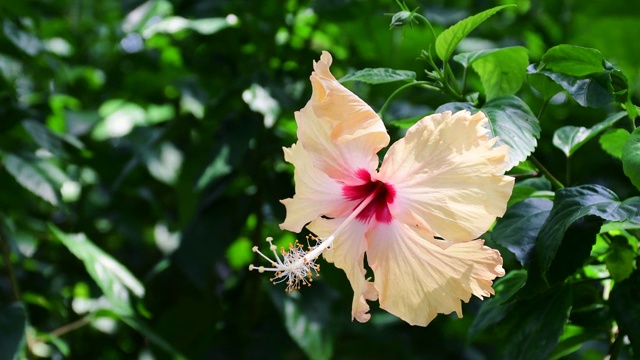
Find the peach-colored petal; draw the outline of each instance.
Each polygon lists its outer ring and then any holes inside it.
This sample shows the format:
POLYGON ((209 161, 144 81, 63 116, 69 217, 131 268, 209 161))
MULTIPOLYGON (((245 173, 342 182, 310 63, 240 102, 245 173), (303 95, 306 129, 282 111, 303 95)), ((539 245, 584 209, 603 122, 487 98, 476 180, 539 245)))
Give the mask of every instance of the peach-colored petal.
POLYGON ((472 294, 480 298, 495 294, 491 286, 494 278, 504 275, 500 253, 483 245, 483 239, 460 243, 447 242, 433 239, 429 234, 416 227, 394 221, 389 224, 380 224, 366 235, 370 243, 367 252, 367 260, 374 272, 374 285, 379 294, 380 306, 384 309, 413 325, 425 326, 439 313, 448 314, 454 312, 462 318, 461 301, 468 302, 472 294))
POLYGON ((323 52, 319 62, 314 62, 314 71, 310 77, 313 89, 313 95, 305 107, 295 114, 298 127, 297 134, 300 142, 309 153, 314 165, 333 178, 343 181, 348 181, 353 178, 354 171, 360 168, 371 170, 377 168, 378 164, 377 152, 389 143, 389 137, 380 118, 367 104, 338 82, 329 70, 332 60, 331 55, 327 52, 323 52))
POLYGON ((394 186, 396 190, 396 200, 390 210, 395 218, 407 224, 417 225, 430 232, 451 241, 465 241, 476 238, 487 230, 496 218, 503 215, 514 184, 514 178, 502 175, 508 152, 508 146, 493 147, 497 139, 489 139, 488 132, 484 127, 487 123, 486 117, 480 112, 472 116, 466 110, 453 114, 446 112, 425 117, 409 129, 404 137, 392 145, 386 155, 377 178, 394 186))
MULTIPOLYGON (((364 255, 367 248, 367 243, 365 239, 365 233, 369 227, 365 224, 358 221, 354 221, 345 228, 334 241, 331 247, 324 252, 324 256, 326 260, 335 264, 335 266, 344 270, 349 280, 354 291, 354 295, 352 305, 352 320, 355 319, 360 322, 367 322, 370 318, 368 300, 372 301, 377 299, 377 293, 372 283, 365 278, 366 272, 364 268, 364 255)), ((311 223, 308 228, 316 234, 322 237, 326 237, 333 233, 338 226, 344 221, 344 218, 332 219, 330 220, 321 218, 311 223)))
POLYGON ((286 206, 286 218, 279 228, 299 233, 307 223, 322 216, 338 217, 353 207, 343 198, 340 184, 312 165, 309 155, 301 144, 297 143, 288 148, 283 148, 286 161, 294 165, 295 196, 281 201, 286 206))

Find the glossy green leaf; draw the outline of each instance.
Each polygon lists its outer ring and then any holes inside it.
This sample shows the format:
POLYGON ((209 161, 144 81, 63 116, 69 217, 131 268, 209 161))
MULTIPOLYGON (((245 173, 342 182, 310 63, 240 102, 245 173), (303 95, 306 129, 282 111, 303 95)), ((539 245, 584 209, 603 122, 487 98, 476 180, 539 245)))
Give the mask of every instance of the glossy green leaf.
POLYGON ((352 73, 342 77, 339 81, 343 83, 351 81, 358 81, 373 84, 377 84, 401 81, 414 81, 416 77, 415 71, 397 70, 386 68, 366 68, 352 73))
POLYGON ((19 184, 33 193, 42 199, 53 205, 58 205, 60 201, 60 197, 59 190, 54 185, 45 168, 42 167, 43 162, 32 159, 25 158, 11 154, 5 154, 2 160, 5 168, 16 180, 19 184))
POLYGON ((48 225, 55 237, 59 240, 77 257, 83 262, 89 274, 100 288, 111 304, 116 312, 122 316, 129 316, 133 314, 133 310, 131 306, 129 292, 133 293, 136 297, 143 297, 145 292, 144 286, 130 271, 111 256, 95 245, 83 233, 75 234, 68 234, 63 232, 53 225, 48 225))
POLYGON ((521 87, 526 75, 526 69, 529 63, 527 48, 516 46, 494 50, 496 51, 479 51, 484 54, 475 57, 470 63, 473 68, 478 74, 482 83, 485 93, 487 99, 491 99, 499 96, 515 94, 521 87))
POLYGON ((523 266, 528 267, 531 257, 535 255, 535 247, 538 234, 549 214, 553 205, 553 201, 547 199, 533 198, 529 198, 509 207, 503 217, 498 220, 492 232, 494 241, 514 253, 517 259, 523 266))
POLYGON ((538 120, 525 103, 517 97, 513 96, 502 96, 489 101, 480 109, 486 114, 489 119, 489 128, 494 138, 499 137, 497 144, 500 145, 505 144, 509 146, 509 158, 505 170, 508 170, 527 158, 533 151, 537 145, 537 140, 540 135, 540 126, 538 120))
POLYGON ((612 94, 611 77, 608 72, 604 72, 591 75, 586 78, 579 78, 568 75, 546 71, 539 72, 547 76, 562 87, 577 103, 584 107, 599 108, 611 104, 614 99, 612 94))
POLYGON ((466 102, 449 102, 451 103, 446 103, 440 106, 436 109, 434 113, 441 113, 446 111, 450 111, 453 113, 455 113, 462 110, 466 110, 475 113, 477 110, 472 103, 466 102))
POLYGON ((630 341, 635 355, 640 353, 640 271, 635 270, 629 278, 615 285, 610 295, 609 304, 611 312, 619 327, 621 332, 620 336, 623 334, 627 336, 630 341))
POLYGON ((447 62, 457 46, 468 34, 494 14, 503 9, 515 5, 502 5, 489 9, 460 21, 439 34, 436 40, 435 49, 439 58, 445 62, 447 62))
POLYGON ((622 156, 623 150, 625 144, 628 140, 631 134, 625 129, 617 128, 619 129, 614 129, 605 133, 600 137, 599 142, 603 150, 612 156, 621 160, 622 156))
POLYGON ((549 291, 546 295, 533 300, 515 304, 514 310, 509 314, 517 324, 512 327, 504 352, 509 359, 536 360, 545 358, 551 353, 558 343, 564 327, 567 322, 572 303, 572 294, 570 286, 565 286, 549 291))
POLYGON ((508 207, 509 207, 521 201, 531 197, 540 198, 547 198, 552 199, 554 194, 552 191, 551 183, 545 177, 540 177, 536 178, 531 178, 516 182, 510 198, 508 202, 508 207))
POLYGON ((623 169, 625 174, 638 189, 640 189, 640 128, 636 128, 624 145, 621 158, 622 159, 623 169))
POLYGON ((15 302, 4 305, 0 305, 0 358, 9 360, 18 359, 25 341, 25 333, 27 322, 26 312, 23 303, 15 302))
POLYGON ((626 112, 619 112, 611 115, 601 122, 588 129, 583 127, 569 126, 565 126, 556 130, 553 137, 553 144, 558 148, 563 151, 567 157, 571 157, 578 149, 588 141, 610 127, 627 114, 626 112))
POLYGON ((533 87, 542 98, 544 101, 548 101, 563 90, 563 87, 544 74, 536 72, 529 72, 527 75, 527 81, 531 87, 533 87))
POLYGON ((536 245, 536 251, 542 273, 546 273, 554 259, 557 251, 569 226, 577 220, 588 215, 593 215, 605 220, 620 221, 631 219, 640 221, 640 197, 636 197, 620 202, 616 194, 604 187, 593 184, 561 189, 557 191, 553 207, 548 218, 540 231, 536 245))
POLYGON ((546 52, 542 59, 545 68, 552 70, 552 71, 578 77, 599 73, 605 70, 604 64, 605 62, 604 58, 600 51, 596 49, 582 47, 573 45, 562 44, 551 48, 546 52))
POLYGON ((159 19, 171 13, 173 9, 171 2, 164 0, 148 0, 137 7, 126 15, 123 21, 122 26, 123 31, 127 32, 140 31, 147 26, 155 22, 159 19))

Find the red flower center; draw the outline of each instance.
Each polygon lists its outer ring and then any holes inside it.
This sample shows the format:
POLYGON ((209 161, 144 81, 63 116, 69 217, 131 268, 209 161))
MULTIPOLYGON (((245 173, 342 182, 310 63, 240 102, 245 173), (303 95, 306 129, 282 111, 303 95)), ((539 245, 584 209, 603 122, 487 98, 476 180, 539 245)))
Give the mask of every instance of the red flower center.
POLYGON ((359 185, 347 185, 343 186, 342 191, 343 196, 349 200, 358 200, 363 201, 374 193, 374 198, 355 218, 367 224, 374 216, 376 221, 384 223, 391 223, 392 217, 388 204, 392 204, 395 199, 396 192, 393 186, 380 181, 372 181, 370 172, 364 169, 360 169, 356 171, 356 177, 364 181, 359 185))

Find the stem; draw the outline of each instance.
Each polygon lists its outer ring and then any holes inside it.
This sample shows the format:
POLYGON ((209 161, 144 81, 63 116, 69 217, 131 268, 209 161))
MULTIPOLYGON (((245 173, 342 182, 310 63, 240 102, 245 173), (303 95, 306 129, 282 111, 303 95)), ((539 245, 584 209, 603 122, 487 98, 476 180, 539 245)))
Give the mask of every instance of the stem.
POLYGON ((547 106, 549 102, 549 99, 545 99, 542 104, 539 110, 537 117, 539 120, 542 116, 542 115, 546 109, 547 106))
POLYGON ((540 161, 533 155, 531 155, 530 159, 538 168, 552 183, 557 189, 561 189, 565 187, 557 178, 552 175, 550 171, 546 169, 540 161))
POLYGON ((571 176, 571 166, 570 157, 567 157, 566 164, 566 169, 565 180, 569 185, 571 182, 570 180, 571 176))
POLYGON ((6 266, 13 298, 14 301, 19 301, 21 297, 20 294, 20 290, 11 261, 10 255, 10 251, 9 246, 5 238, 0 234, 0 245, 4 262, 6 266))
POLYGON ((417 18, 421 19, 428 27, 429 28, 434 40, 434 42, 437 38, 437 36, 432 26, 428 20, 423 16, 421 14, 415 13, 414 12, 414 16, 417 18))
POLYGON ((69 332, 77 329, 87 325, 91 322, 91 318, 90 316, 86 316, 68 324, 62 326, 50 332, 50 335, 57 337, 59 337, 69 332))
POLYGON ((432 86, 432 83, 427 81, 414 81, 414 82, 406 84, 402 86, 397 89, 390 95, 381 108, 378 112, 378 114, 382 119, 384 113, 387 109, 390 104, 391 100, 399 93, 407 88, 414 86, 418 86, 420 85, 425 88, 432 90, 441 90, 436 87, 432 86))

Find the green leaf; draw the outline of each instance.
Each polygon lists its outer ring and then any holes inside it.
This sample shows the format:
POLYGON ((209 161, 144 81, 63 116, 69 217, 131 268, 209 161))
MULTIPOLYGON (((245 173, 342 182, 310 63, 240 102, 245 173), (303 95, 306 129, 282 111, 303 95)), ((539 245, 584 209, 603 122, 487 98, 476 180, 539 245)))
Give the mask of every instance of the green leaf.
POLYGON ((503 5, 492 8, 462 20, 445 30, 437 37, 435 46, 436 52, 440 59, 447 62, 458 44, 474 29, 493 15, 499 11, 507 7, 516 6, 512 4, 508 5, 503 5))
POLYGON ((627 130, 618 128, 619 129, 614 129, 607 132, 600 137, 599 142, 603 150, 614 157, 620 159, 622 158, 623 149, 625 144, 628 140, 630 136, 630 134, 627 130))
POLYGON ((354 72, 343 77, 338 81, 342 83, 350 81, 358 81, 373 84, 377 84, 401 81, 414 81, 416 77, 415 71, 397 70, 386 68, 366 68, 354 72))
POLYGON ((19 302, 12 303, 0 306, 0 359, 18 359, 25 340, 25 331, 27 324, 26 312, 23 304, 19 302))
POLYGON ((545 71, 539 72, 547 76, 566 90, 569 95, 579 104, 584 107, 599 108, 608 105, 613 101, 613 97, 611 83, 611 77, 608 72, 604 72, 592 75, 587 78, 579 78, 568 75, 545 71))
POLYGON ((453 113, 455 113, 462 110, 467 110, 473 113, 477 111, 477 110, 474 106, 474 104, 467 102, 449 102, 451 103, 446 103, 440 106, 436 109, 434 113, 441 113, 446 111, 450 111, 453 113))
POLYGON ((627 113, 623 111, 611 115, 601 122, 588 129, 583 127, 567 126, 562 127, 556 130, 553 137, 553 144, 558 148, 563 151, 567 157, 571 157, 578 149, 588 141, 610 127, 627 114, 627 113))
POLYGON ((52 181, 47 175, 47 170, 41 166, 43 163, 33 160, 24 158, 11 154, 5 154, 3 158, 3 163, 6 169, 16 180, 19 184, 44 200, 55 206, 59 204, 60 195, 58 189, 54 187, 52 181))
POLYGON ((482 83, 487 99, 491 99, 498 96, 515 94, 521 87, 526 75, 526 70, 529 63, 527 49, 519 46, 511 47, 493 50, 482 50, 477 52, 472 58, 466 59, 473 68, 478 74, 482 83))
POLYGON ((525 284, 527 277, 527 272, 523 270, 515 270, 507 273, 507 275, 497 280, 493 286, 496 294, 483 302, 479 311, 469 329, 467 340, 469 342, 485 331, 500 323, 508 314, 515 304, 504 304, 510 298, 525 284))
POLYGON ((92 243, 83 233, 75 234, 66 234, 50 223, 49 228, 58 240, 59 240, 77 257, 83 262, 89 274, 100 288, 118 314, 122 316, 129 316, 133 314, 133 310, 130 303, 129 294, 129 290, 138 297, 143 297, 145 293, 145 289, 141 282, 125 267, 114 259, 114 258, 92 243))
POLYGON ((508 207, 509 207, 521 201, 531 197, 544 198, 548 196, 552 198, 553 192, 551 192, 551 183, 545 177, 540 177, 534 178, 525 179, 516 183, 512 192, 512 194, 508 202, 508 207))
POLYGON ((129 13, 126 16, 123 21, 122 26, 123 31, 128 32, 137 32, 142 30, 146 26, 147 26, 169 14, 173 11, 173 5, 168 0, 148 0, 137 7, 129 13))
POLYGON ((540 128, 538 120, 528 107, 522 100, 515 96, 507 95, 490 100, 481 109, 489 119, 489 126, 493 137, 499 137, 497 144, 500 145, 505 144, 509 146, 509 158, 505 170, 508 170, 527 158, 533 151, 537 144, 537 140, 540 135, 540 128))
POLYGON ((635 355, 640 354, 640 271, 635 270, 629 278, 615 285, 610 295, 609 304, 611 312, 621 331, 619 335, 626 334, 630 341, 635 355))
POLYGON ((149 38, 158 33, 174 34, 184 30, 192 30, 204 35, 211 35, 231 26, 236 25, 238 19, 233 17, 225 18, 213 18, 197 19, 193 20, 178 16, 171 16, 146 26, 142 31, 142 37, 149 38))
POLYGON ((557 345, 569 316, 572 303, 572 293, 569 285, 550 291, 546 296, 515 304, 514 310, 508 314, 515 323, 506 342, 505 354, 511 359, 534 360, 545 359, 557 345))
POLYGON ((621 158, 623 166, 623 170, 625 174, 638 189, 640 189, 640 128, 636 128, 624 145, 621 158))
POLYGON ((174 360, 182 360, 187 358, 178 351, 169 343, 163 338, 156 333, 143 322, 136 317, 132 316, 125 316, 120 319, 147 338, 146 339, 168 353, 172 355, 174 360))
POLYGON ((333 352, 333 331, 330 327, 331 311, 331 306, 339 297, 337 292, 323 283, 314 282, 314 286, 307 289, 289 294, 277 288, 271 287, 269 291, 278 311, 282 314, 287 331, 291 337, 300 347, 310 359, 315 360, 331 359, 333 352))
POLYGON ((538 234, 544 223, 548 217, 553 206, 553 202, 547 199, 533 198, 529 198, 509 207, 507 211, 502 218, 498 220, 492 232, 494 241, 514 253, 517 259, 524 267, 528 267, 531 257, 535 255, 535 247, 538 234))
POLYGON ((536 249, 541 270, 543 274, 549 269, 560 246, 565 233, 571 224, 577 220, 588 215, 593 215, 605 220, 617 221, 630 220, 640 220, 640 197, 630 198, 621 203, 616 194, 604 187, 593 184, 561 189, 557 191, 553 207, 549 216, 539 233, 536 249))
POLYGON ((611 244, 608 252, 604 259, 606 266, 614 281, 619 282, 629 277, 633 271, 635 266, 635 259, 637 255, 637 248, 634 249, 629 243, 629 241, 623 236, 614 236, 611 240, 611 244))
POLYGON ((554 96, 563 90, 562 86, 561 86, 546 75, 541 73, 535 72, 529 72, 527 75, 527 81, 531 87, 533 87, 540 95, 544 101, 548 101, 554 96))
POLYGON ((572 76, 580 77, 589 75, 599 73, 605 70, 605 59, 599 50, 572 45, 563 44, 551 48, 543 55, 542 60, 545 68, 549 69, 555 72, 561 73, 572 76))

